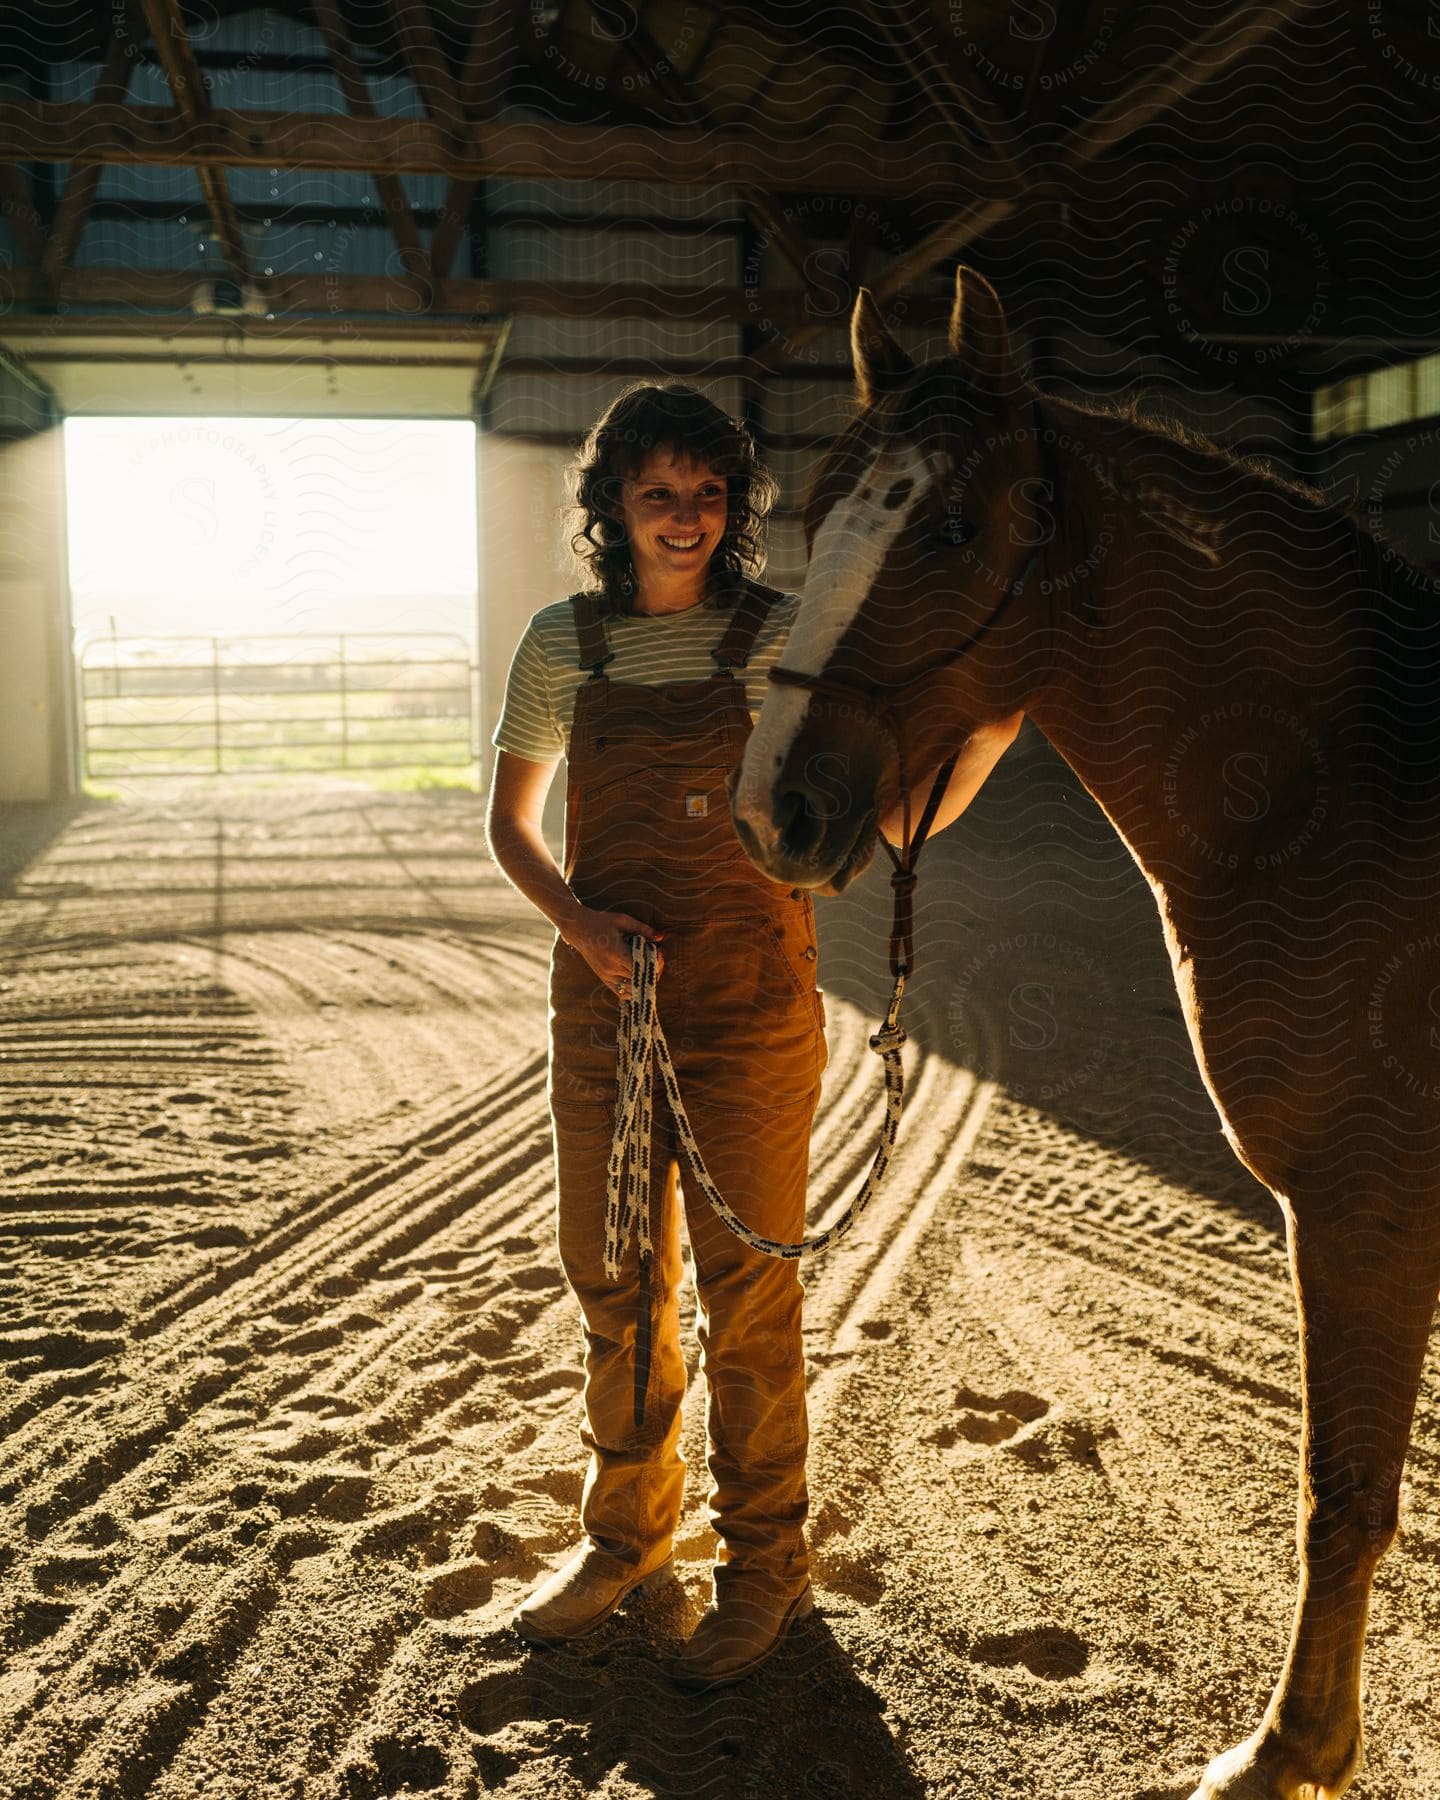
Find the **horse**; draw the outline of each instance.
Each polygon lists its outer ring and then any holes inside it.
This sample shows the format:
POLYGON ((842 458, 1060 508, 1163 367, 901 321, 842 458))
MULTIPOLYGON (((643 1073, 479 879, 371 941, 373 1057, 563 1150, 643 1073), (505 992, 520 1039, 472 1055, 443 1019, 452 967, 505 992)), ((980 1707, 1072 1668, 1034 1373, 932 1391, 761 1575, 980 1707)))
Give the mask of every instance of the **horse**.
POLYGON ((804 509, 808 564, 796 623, 730 791, 734 825, 751 858, 778 882, 837 893, 869 863, 879 819, 980 730, 1025 713, 1102 807, 1153 890, 1191 1045, 1229 1145, 1283 1209, 1299 1321, 1303 1409, 1298 1527, 1301 1568, 1291 1639, 1273 1694, 1254 1733, 1211 1761, 1191 1800, 1335 1800, 1362 1762, 1361 1661, 1373 1572, 1397 1532, 1399 1488, 1440 1276, 1440 933, 1430 929, 1440 885, 1440 590, 1324 493, 1129 409, 1044 395, 1021 374, 999 295, 965 266, 957 273, 947 355, 916 363, 888 331, 868 290, 858 294, 851 321, 857 408, 821 462, 804 509))

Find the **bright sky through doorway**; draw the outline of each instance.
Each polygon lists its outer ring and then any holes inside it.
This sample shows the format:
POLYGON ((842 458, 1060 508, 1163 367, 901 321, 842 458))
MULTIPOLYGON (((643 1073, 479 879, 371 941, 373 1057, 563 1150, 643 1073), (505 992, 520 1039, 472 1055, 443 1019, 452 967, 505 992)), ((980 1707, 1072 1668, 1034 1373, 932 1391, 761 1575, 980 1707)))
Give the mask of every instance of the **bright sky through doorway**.
POLYGON ((474 427, 465 421, 232 418, 74 418, 66 422, 69 551, 74 620, 77 632, 126 634, 239 634, 346 630, 362 632, 472 629, 477 556, 474 427))

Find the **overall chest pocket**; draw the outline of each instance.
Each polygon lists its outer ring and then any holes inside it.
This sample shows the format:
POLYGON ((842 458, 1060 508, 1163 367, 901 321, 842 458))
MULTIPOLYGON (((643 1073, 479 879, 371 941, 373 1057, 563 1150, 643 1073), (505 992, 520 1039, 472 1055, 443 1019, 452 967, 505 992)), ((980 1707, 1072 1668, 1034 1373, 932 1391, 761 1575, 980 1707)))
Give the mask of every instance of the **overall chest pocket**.
POLYGON ((610 860, 670 862, 711 862, 743 856, 730 813, 726 766, 716 764, 629 763, 609 778, 594 782, 583 795, 582 812, 586 853, 610 860))

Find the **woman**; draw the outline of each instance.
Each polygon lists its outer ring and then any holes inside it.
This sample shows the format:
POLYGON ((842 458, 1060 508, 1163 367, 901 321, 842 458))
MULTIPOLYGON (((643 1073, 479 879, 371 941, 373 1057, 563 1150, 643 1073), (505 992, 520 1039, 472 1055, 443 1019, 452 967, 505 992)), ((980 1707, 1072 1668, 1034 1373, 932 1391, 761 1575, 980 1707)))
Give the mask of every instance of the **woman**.
POLYGON ((562 1267, 581 1307, 585 1356, 582 1439, 591 1455, 579 1510, 585 1539, 572 1559, 521 1604, 514 1623, 530 1642, 553 1643, 585 1635, 633 1592, 668 1576, 685 1477, 678 1444, 685 1377, 678 1322, 680 1192, 684 1196, 706 1388, 710 1515, 720 1543, 711 1604, 673 1668, 682 1684, 702 1687, 739 1678, 762 1661, 812 1607, 805 1540, 807 1427, 798 1264, 753 1251, 727 1229, 693 1185, 658 1080, 649 1190, 652 1256, 629 1244, 618 1283, 603 1272, 604 1220, 616 1094, 616 1024, 631 972, 631 933, 663 946, 656 1000, 691 1125, 719 1192, 754 1231, 790 1242, 803 1234, 810 1134, 826 1052, 810 896, 776 886, 747 860, 733 833, 726 792, 798 604, 752 578, 763 563, 760 532, 776 491, 745 430, 691 387, 639 385, 620 396, 592 431, 576 467, 577 550, 587 589, 534 615, 516 650, 500 722, 487 833, 496 864, 556 928, 550 979, 550 1081, 562 1267), (563 873, 542 840, 542 805, 562 752, 566 760, 566 847, 563 873))

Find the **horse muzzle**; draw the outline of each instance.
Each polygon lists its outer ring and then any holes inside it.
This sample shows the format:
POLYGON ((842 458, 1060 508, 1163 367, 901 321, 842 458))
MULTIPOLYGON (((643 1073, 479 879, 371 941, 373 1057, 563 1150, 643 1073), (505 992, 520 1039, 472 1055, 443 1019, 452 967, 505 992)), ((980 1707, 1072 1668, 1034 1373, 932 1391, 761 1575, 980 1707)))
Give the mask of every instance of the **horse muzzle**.
POLYGON ((765 873, 782 885, 836 895, 867 867, 874 852, 878 813, 872 784, 857 784, 824 763, 841 759, 821 756, 796 765, 789 760, 776 778, 768 783, 747 778, 743 764, 730 777, 731 810, 737 836, 748 857, 765 873))

